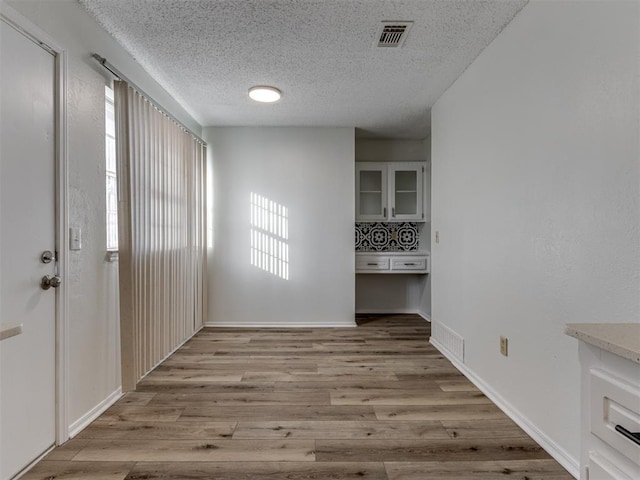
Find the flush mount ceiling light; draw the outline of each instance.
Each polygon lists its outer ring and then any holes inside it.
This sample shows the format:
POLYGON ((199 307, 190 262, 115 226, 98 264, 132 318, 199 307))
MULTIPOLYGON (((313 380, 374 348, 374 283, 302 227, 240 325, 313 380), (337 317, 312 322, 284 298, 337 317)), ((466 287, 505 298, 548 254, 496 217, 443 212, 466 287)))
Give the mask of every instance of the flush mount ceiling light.
POLYGON ((278 89, 274 87, 268 86, 254 86, 249 89, 248 93, 250 98, 255 101, 265 103, 272 103, 277 101, 281 98, 282 92, 278 89))

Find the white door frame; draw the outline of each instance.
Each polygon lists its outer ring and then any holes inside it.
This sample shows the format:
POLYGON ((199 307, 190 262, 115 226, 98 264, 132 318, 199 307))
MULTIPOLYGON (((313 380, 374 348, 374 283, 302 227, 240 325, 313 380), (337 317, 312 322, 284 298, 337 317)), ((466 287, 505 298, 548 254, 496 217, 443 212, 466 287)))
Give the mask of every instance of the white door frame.
POLYGON ((56 136, 55 141, 55 159, 56 183, 55 187, 56 243, 58 275, 64 280, 56 292, 55 332, 56 352, 56 395, 56 444, 60 445, 69 439, 68 402, 68 290, 67 286, 68 274, 68 240, 69 224, 68 220, 67 127, 66 97, 67 65, 66 51, 45 32, 8 5, 0 0, 0 16, 5 21, 21 31, 35 42, 55 55, 55 88, 56 92, 55 107, 56 136))

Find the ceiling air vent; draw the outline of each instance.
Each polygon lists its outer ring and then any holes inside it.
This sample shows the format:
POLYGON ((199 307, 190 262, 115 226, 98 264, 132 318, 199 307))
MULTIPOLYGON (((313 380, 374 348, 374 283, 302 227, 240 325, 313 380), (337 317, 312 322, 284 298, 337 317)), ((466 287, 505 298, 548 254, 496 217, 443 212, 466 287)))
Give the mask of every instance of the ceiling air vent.
POLYGON ((412 21, 384 21, 382 24, 382 29, 377 44, 378 47, 400 47, 402 46, 413 23, 412 21))

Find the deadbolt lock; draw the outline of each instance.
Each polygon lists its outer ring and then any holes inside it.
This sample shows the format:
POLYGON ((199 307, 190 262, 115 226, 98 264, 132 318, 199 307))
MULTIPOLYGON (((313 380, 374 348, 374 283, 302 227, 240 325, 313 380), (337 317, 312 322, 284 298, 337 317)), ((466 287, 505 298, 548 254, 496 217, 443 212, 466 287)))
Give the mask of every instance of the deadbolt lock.
POLYGON ((55 254, 51 251, 47 250, 42 253, 41 258, 42 263, 48 264, 55 260, 55 254))

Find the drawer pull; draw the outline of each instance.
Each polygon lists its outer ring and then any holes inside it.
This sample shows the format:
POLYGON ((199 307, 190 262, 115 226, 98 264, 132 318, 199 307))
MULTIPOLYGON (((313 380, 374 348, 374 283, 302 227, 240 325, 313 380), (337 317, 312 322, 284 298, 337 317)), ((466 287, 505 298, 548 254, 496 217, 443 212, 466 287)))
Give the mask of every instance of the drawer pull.
POLYGON ((410 263, 404 263, 405 266, 412 266, 416 265, 416 264, 412 262, 410 263))
POLYGON ((616 425, 615 428, 616 431, 638 445, 640 445, 640 432, 632 432, 628 430, 620 425, 616 425))
POLYGON ((369 263, 366 265, 371 266, 376 266, 379 264, 375 263, 369 263))

